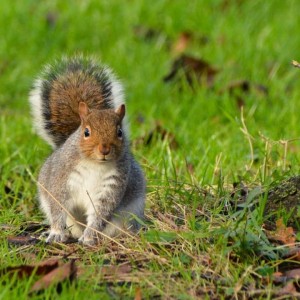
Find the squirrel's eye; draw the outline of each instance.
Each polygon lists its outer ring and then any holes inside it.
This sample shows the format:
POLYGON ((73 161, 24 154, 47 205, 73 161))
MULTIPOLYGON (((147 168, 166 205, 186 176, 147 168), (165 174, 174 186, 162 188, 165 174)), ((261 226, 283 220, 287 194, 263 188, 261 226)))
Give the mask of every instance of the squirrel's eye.
POLYGON ((121 128, 118 128, 117 133, 118 138, 120 138, 121 139, 123 135, 123 132, 121 128))
POLYGON ((85 128, 84 133, 84 137, 89 137, 90 135, 90 130, 87 128, 85 128))

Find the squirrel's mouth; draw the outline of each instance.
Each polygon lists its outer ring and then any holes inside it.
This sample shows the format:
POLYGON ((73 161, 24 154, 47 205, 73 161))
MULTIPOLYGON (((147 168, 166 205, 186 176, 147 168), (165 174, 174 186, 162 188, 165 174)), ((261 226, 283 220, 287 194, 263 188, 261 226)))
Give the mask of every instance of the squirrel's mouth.
POLYGON ((115 159, 115 154, 113 150, 113 149, 107 153, 101 153, 96 147, 93 152, 91 156, 89 157, 91 157, 97 161, 101 163, 104 162, 109 162, 115 159))
POLYGON ((111 159, 106 156, 102 156, 104 157, 99 157, 97 160, 101 163, 103 163, 111 161, 111 159))

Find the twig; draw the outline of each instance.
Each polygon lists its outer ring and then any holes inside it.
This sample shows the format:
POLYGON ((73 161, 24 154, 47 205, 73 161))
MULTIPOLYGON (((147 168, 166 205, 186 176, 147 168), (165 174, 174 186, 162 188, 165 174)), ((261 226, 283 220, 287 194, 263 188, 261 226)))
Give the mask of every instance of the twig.
POLYGON ((219 173, 220 167, 219 167, 221 162, 222 156, 222 152, 221 152, 216 156, 215 160, 215 164, 213 174, 212 181, 212 185, 214 181, 216 175, 220 175, 217 173, 219 173))
POLYGON ((247 171, 250 170, 254 162, 254 152, 252 142, 253 137, 249 133, 245 123, 243 111, 243 105, 241 108, 241 118, 242 128, 239 129, 245 134, 245 135, 248 141, 250 149, 250 155, 251 159, 250 164, 251 165, 247 166, 246 165, 247 171))
POLYGON ((269 149, 269 141, 267 138, 265 141, 265 153, 263 161, 263 180, 264 182, 267 176, 268 170, 268 165, 269 149))
POLYGON ((281 140, 277 141, 282 145, 283 145, 284 149, 283 160, 283 169, 285 172, 286 168, 286 162, 287 156, 288 144, 291 142, 299 140, 299 138, 294 138, 296 139, 285 140, 281 140))

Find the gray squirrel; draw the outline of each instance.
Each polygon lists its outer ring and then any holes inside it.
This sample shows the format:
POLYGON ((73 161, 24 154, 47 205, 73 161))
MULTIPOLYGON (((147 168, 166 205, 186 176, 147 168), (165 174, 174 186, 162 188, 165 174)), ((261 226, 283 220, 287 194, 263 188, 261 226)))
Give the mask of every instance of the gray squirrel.
POLYGON ((99 243, 100 237, 99 231, 111 237, 127 229, 135 231, 140 227, 134 216, 142 219, 144 215, 145 197, 145 181, 143 173, 139 165, 131 154, 126 123, 125 110, 122 86, 109 69, 99 64, 93 59, 80 56, 70 58, 63 58, 50 65, 46 66, 40 77, 35 81, 29 97, 34 125, 39 135, 43 138, 54 148, 54 152, 48 158, 40 170, 38 191, 40 205, 50 224, 50 232, 46 242, 64 242, 69 238, 67 228, 72 236, 85 245, 94 245, 99 243), (69 213, 80 223, 75 222, 69 213))

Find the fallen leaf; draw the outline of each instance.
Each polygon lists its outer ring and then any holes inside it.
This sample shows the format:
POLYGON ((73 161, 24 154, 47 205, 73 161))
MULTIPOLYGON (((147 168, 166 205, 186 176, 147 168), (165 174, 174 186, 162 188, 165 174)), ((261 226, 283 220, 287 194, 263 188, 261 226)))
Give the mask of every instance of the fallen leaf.
POLYGON ((21 230, 28 233, 34 233, 38 231, 49 229, 49 225, 47 224, 42 223, 38 222, 25 222, 20 226, 20 230, 21 230))
POLYGON ((264 278, 269 280, 267 280, 268 284, 270 279, 273 280, 271 281, 278 284, 281 283, 285 283, 287 280, 286 276, 281 272, 274 272, 271 277, 266 277, 264 278))
POLYGON ((275 237, 284 244, 287 245, 291 246, 290 247, 294 246, 296 239, 295 232, 294 234, 294 229, 291 227, 286 227, 284 223, 282 218, 281 218, 276 221, 276 230, 274 234, 275 237))
POLYGON ((191 33, 186 31, 181 33, 178 38, 174 44, 172 48, 173 48, 172 52, 177 55, 183 53, 188 46, 191 41, 192 37, 192 35, 191 33))
POLYGON ((164 82, 174 81, 176 79, 180 79, 180 74, 183 73, 186 81, 188 82, 190 86, 194 85, 195 81, 200 85, 205 85, 211 87, 213 84, 215 76, 219 71, 213 67, 207 62, 205 60, 185 55, 181 55, 180 57, 173 62, 170 72, 163 78, 164 82))
POLYGON ((46 21, 48 26, 52 28, 55 27, 55 26, 57 22, 58 17, 58 13, 54 12, 48 12, 46 16, 46 21))
POLYGON ((285 276, 289 279, 299 279, 300 277, 300 268, 295 269, 291 270, 285 272, 285 276))
POLYGON ((137 145, 142 144, 146 146, 152 145, 154 141, 155 142, 159 140, 163 141, 167 140, 169 144, 171 149, 177 149, 179 145, 175 137, 175 135, 166 129, 158 122, 157 122, 154 128, 150 132, 136 140, 135 139, 135 144, 137 145))
MULTIPOLYGON (((283 245, 287 245, 291 250, 295 251, 296 246, 295 248, 296 236, 294 230, 292 227, 287 227, 283 222, 282 218, 281 218, 276 221, 276 230, 274 231, 270 231, 265 229, 265 232, 269 240, 269 241, 283 245)), ((293 252, 289 253, 297 257, 297 253, 293 252)), ((284 256, 289 255, 287 252, 284 256)))
POLYGON ((300 295, 297 291, 295 284, 296 282, 298 287, 298 285, 300 277, 300 269, 296 267, 296 269, 289 270, 284 272, 276 272, 272 274, 271 278, 272 282, 278 285, 279 284, 285 284, 283 287, 278 290, 274 291, 277 296, 288 295, 298 296, 300 295))
POLYGON ((36 244, 40 242, 40 240, 35 237, 27 235, 23 236, 22 235, 20 236, 8 236, 7 239, 8 243, 11 244, 19 246, 24 245, 29 245, 36 244))
POLYGON ((154 39, 157 39, 161 34, 158 30, 151 28, 146 27, 141 25, 136 25, 135 27, 134 25, 133 31, 135 35, 136 36, 146 41, 150 41, 154 39))
POLYGON ((299 296, 299 294, 298 294, 294 284, 291 280, 290 282, 289 282, 283 287, 276 291, 276 295, 278 296, 291 295, 295 296, 299 296))
POLYGON ((289 249, 288 250, 288 251, 283 254, 281 258, 288 259, 296 261, 300 261, 300 248, 298 247, 293 247, 289 249))
POLYGON ((68 279, 72 280, 76 274, 76 267, 75 262, 76 261, 72 260, 71 261, 60 266, 56 268, 42 277, 42 278, 35 282, 31 289, 30 288, 30 293, 31 293, 43 290, 47 288, 52 285, 60 283, 68 279))
POLYGON ((202 45, 202 46, 208 43, 209 42, 209 38, 206 36, 200 35, 202 36, 193 33, 189 31, 185 31, 181 32, 176 40, 173 44, 171 48, 173 54, 175 55, 179 55, 183 53, 190 45, 190 44, 195 43, 198 45, 196 46, 202 45))
POLYGON ((219 91, 219 94, 223 94, 227 92, 233 97, 236 99, 237 104, 239 108, 243 106, 245 106, 245 95, 250 93, 251 92, 255 92, 256 95, 260 95, 265 96, 268 94, 268 88, 260 84, 256 84, 251 82, 247 80, 235 80, 230 83, 224 88, 219 91))
POLYGON ((58 267, 58 263, 59 263, 58 259, 50 259, 43 261, 35 265, 23 265, 12 267, 8 267, 1 270, 0 269, 0 274, 1 276, 8 273, 12 274, 18 274, 16 275, 20 278, 31 275, 34 273, 38 275, 43 275, 48 273, 54 269, 58 267))

